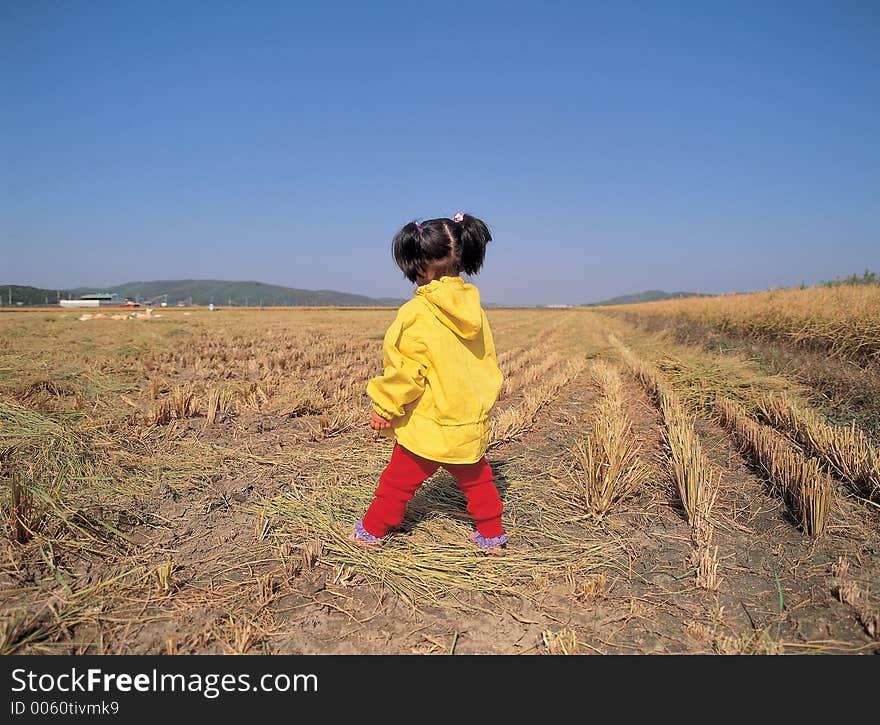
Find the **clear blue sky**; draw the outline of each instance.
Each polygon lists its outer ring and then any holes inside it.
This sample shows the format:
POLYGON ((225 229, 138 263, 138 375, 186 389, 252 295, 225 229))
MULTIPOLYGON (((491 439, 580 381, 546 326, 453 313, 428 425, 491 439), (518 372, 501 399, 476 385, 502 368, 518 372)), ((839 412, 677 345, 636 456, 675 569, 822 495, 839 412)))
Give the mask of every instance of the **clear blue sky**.
POLYGON ((504 303, 579 303, 651 288, 718 292, 815 282, 880 264, 880 3, 864 2, 536 2, 532 3, 56 2, 2 0, 0 15, 0 281, 54 288, 188 277, 256 280, 310 289, 335 289, 373 295, 410 296, 412 288, 390 261, 390 237, 407 220, 469 211, 485 219, 495 233, 478 283, 486 301, 504 303))

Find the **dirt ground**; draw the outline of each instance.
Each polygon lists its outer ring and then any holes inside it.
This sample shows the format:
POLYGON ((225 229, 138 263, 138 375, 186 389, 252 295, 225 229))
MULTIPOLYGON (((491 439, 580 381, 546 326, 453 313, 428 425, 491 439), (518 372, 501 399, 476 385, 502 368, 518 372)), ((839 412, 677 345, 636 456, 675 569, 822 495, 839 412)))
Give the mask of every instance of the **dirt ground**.
MULTIPOLYGON (((603 549, 596 565, 509 574, 512 584, 495 591, 453 586, 439 595, 409 597, 383 581, 393 563, 370 552, 348 554, 351 564, 339 563, 348 527, 346 500, 368 495, 390 454, 390 441, 374 438, 364 418, 330 436, 315 438, 310 418, 249 410, 211 428, 199 416, 153 427, 140 438, 152 457, 160 458, 197 442, 213 456, 193 463, 185 486, 175 479, 152 478, 147 490, 116 494, 72 513, 89 536, 81 546, 53 547, 50 533, 22 545, 4 538, 0 579, 6 650, 21 653, 387 653, 416 654, 849 653, 879 652, 880 542, 877 510, 851 498, 839 484, 827 535, 815 542, 798 530, 777 493, 747 464, 730 435, 708 418, 698 417, 697 431, 711 461, 721 472, 722 489, 713 514, 721 584, 716 592, 696 588, 690 531, 666 466, 659 412, 633 377, 624 376, 626 408, 651 475, 599 522, 570 504, 572 441, 589 435, 598 392, 586 366, 545 403, 533 424, 516 439, 493 446, 487 454, 507 508, 509 562, 525 550, 534 562, 551 542, 530 532, 546 530, 561 541, 603 549), (332 524, 340 539, 303 539, 287 516, 266 502, 293 501, 323 487, 332 491, 341 513, 332 524)), ((411 547, 429 547, 432 529, 468 532, 464 504, 447 472, 440 471, 424 486, 396 539, 394 552, 404 559, 411 547)), ((611 356, 601 340, 579 346, 572 334, 580 329, 571 314, 561 313, 543 340, 568 357, 586 360, 611 356)), ((505 349, 504 331, 526 338, 546 321, 527 324, 513 314, 496 332, 500 352, 505 349)), ((486 560, 461 536, 461 556, 483 569, 510 565, 486 560)), ((514 405, 526 392, 518 389, 499 404, 514 405)), ((362 333, 376 352, 376 329, 362 333)))

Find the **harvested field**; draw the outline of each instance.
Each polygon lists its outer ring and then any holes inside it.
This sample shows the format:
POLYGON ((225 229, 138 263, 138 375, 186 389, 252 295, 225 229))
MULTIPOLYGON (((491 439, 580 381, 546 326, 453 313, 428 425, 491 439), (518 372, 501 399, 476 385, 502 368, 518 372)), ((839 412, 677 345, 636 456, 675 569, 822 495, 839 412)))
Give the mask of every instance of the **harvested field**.
POLYGON ((748 324, 721 323, 735 308, 697 315, 710 300, 683 300, 682 313, 645 305, 616 309, 488 309, 506 385, 494 414, 489 458, 501 493, 510 542, 505 557, 482 557, 469 542, 471 525, 452 477, 441 469, 419 490, 397 535, 382 550, 361 550, 346 539, 353 523, 368 504, 391 447, 369 429, 365 382, 381 371, 381 341, 394 309, 282 309, 168 310, 161 319, 83 320, 64 310, 22 310, 0 314, 0 501, 4 526, 0 572, 0 650, 4 653, 500 653, 527 654, 660 653, 871 653, 880 651, 880 502, 876 497, 878 434, 868 408, 828 397, 805 376, 742 349, 713 347, 679 332, 695 323, 787 352, 802 350, 872 374, 877 309, 866 302, 871 325, 844 320, 847 301, 831 301, 821 326, 790 322, 806 307, 799 298, 775 314, 762 297, 748 324), (772 463, 782 452, 798 465, 796 490, 778 479, 795 464, 772 463), (803 505, 810 484, 822 491, 821 512, 803 505))

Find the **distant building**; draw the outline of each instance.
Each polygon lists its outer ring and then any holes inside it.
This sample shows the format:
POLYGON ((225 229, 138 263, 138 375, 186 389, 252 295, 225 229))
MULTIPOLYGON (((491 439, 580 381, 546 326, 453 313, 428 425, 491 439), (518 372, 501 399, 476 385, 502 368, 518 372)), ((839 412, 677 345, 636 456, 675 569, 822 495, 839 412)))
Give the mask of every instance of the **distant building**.
POLYGON ((117 306, 120 304, 117 300, 117 293, 91 293, 83 295, 78 300, 59 300, 59 306, 66 308, 87 308, 105 306, 117 306))
POLYGON ((59 305, 64 308, 96 308, 101 306, 99 300, 89 300, 85 299, 67 300, 63 299, 59 301, 59 305))

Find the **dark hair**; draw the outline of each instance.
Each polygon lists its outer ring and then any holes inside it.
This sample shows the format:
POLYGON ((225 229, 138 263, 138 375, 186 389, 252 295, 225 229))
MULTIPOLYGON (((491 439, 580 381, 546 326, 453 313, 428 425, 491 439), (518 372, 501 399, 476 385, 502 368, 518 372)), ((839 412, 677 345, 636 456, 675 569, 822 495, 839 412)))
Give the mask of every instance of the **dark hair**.
POLYGON ((483 265, 486 246, 492 239, 488 226, 481 220, 468 214, 463 214, 460 221, 448 218, 435 218, 418 223, 414 221, 407 224, 394 236, 392 243, 392 253, 395 261, 409 281, 416 283, 418 276, 429 268, 443 275, 456 276, 462 273, 476 274, 483 265))

